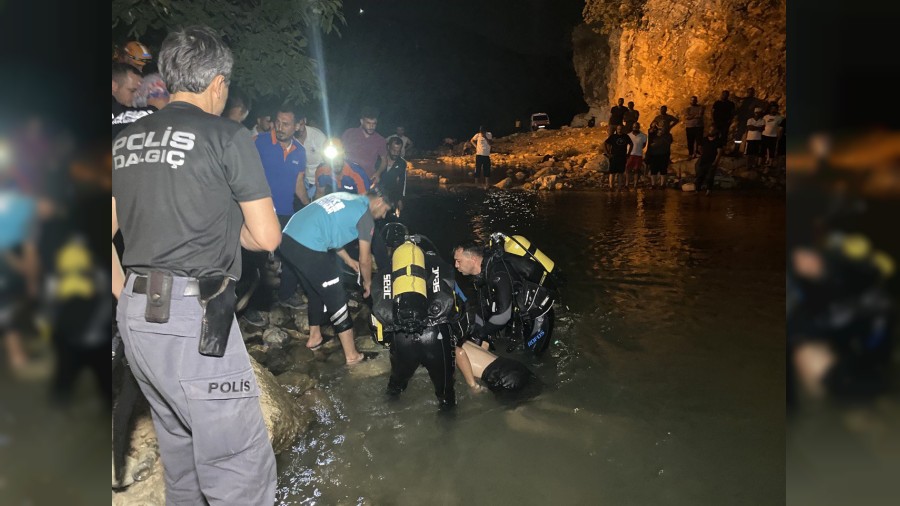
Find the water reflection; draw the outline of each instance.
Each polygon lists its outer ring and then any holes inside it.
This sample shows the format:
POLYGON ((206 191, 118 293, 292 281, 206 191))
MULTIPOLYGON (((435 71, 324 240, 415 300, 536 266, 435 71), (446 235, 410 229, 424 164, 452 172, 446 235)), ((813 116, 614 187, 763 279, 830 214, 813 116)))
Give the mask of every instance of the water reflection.
POLYGON ((389 403, 384 393, 389 365, 386 353, 364 370, 323 369, 322 387, 337 415, 319 418, 319 423, 280 463, 282 504, 767 504, 784 502, 783 314, 784 202, 777 195, 725 193, 708 198, 671 191, 531 193, 484 190, 469 186, 415 188, 402 217, 411 230, 429 235, 445 255, 457 241, 499 230, 522 234, 536 244, 565 271, 568 280, 551 350, 540 362, 517 355, 545 384, 540 396, 514 405, 499 403, 490 393, 474 394, 458 387, 458 409, 452 417, 440 417, 427 373, 419 371, 399 400, 389 403))

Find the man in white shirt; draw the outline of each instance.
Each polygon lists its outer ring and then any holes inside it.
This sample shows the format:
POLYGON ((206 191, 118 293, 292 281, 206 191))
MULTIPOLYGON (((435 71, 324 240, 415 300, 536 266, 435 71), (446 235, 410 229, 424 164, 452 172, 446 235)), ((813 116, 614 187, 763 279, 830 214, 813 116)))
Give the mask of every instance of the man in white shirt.
POLYGON ((647 144, 647 135, 640 131, 640 124, 636 121, 632 126, 632 131, 628 133, 628 137, 632 140, 633 145, 626 162, 625 185, 627 189, 632 173, 634 176, 634 188, 636 189, 641 176, 643 161, 643 151, 647 144))
POLYGON ((324 151, 327 141, 327 137, 322 131, 315 127, 307 125, 307 119, 305 115, 301 115, 294 137, 306 149, 306 165, 304 175, 304 185, 306 190, 306 194, 301 194, 299 197, 304 206, 310 203, 314 198, 316 187, 315 177, 318 166, 324 162, 324 151))
POLYGON ((744 143, 744 152, 748 159, 748 168, 752 169, 757 167, 762 153, 762 134, 765 124, 763 117, 763 109, 760 107, 756 107, 753 112, 753 117, 747 119, 744 143))
POLYGON ((782 133, 782 122, 785 118, 778 113, 778 106, 776 102, 771 102, 769 108, 768 113, 763 117, 764 123, 762 134, 762 145, 764 153, 766 157, 766 166, 770 168, 774 166, 774 162, 777 155, 778 142, 782 133))
POLYGON ((410 138, 405 135, 405 128, 399 125, 396 129, 396 133, 389 136, 386 140, 389 146, 392 138, 399 138, 402 142, 402 144, 400 156, 406 160, 407 154, 411 149, 413 144, 410 138))
POLYGON ((475 146, 476 159, 475 160, 475 176, 478 180, 479 184, 483 184, 486 188, 490 181, 490 171, 491 167, 490 158, 490 153, 492 140, 492 136, 491 132, 487 132, 484 126, 480 126, 479 132, 470 139, 469 143, 475 146))

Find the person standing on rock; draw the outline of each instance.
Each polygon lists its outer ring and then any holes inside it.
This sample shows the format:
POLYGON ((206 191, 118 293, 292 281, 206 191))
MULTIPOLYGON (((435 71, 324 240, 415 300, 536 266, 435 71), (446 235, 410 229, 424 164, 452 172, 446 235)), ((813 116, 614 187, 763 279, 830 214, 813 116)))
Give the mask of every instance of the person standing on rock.
POLYGON ((627 158, 634 146, 631 139, 624 131, 624 125, 618 125, 615 132, 608 137, 604 143, 605 155, 609 160, 609 188, 620 187, 622 182, 619 176, 625 172, 627 158))
POLYGON ((249 250, 274 252, 282 238, 262 164, 246 128, 221 116, 228 94, 234 57, 217 32, 206 26, 191 26, 167 34, 159 55, 159 69, 172 96, 166 108, 140 119, 121 132, 112 142, 112 236, 121 228, 126 244, 121 265, 116 254, 112 255, 112 294, 118 298, 117 320, 129 364, 150 406, 165 474, 167 504, 274 504, 277 468, 259 402, 259 389, 235 316, 235 280, 241 276, 241 246, 249 250))
POLYGON ((628 109, 624 105, 624 98, 619 98, 616 106, 611 107, 609 121, 608 123, 610 136, 616 132, 616 127, 624 124, 624 115, 628 109))
POLYGON ((475 176, 478 180, 479 184, 483 184, 486 188, 490 181, 491 164, 490 155, 493 137, 491 133, 486 131, 485 126, 479 126, 479 132, 472 137, 469 141, 475 148, 475 176))
POLYGON ((747 120, 745 137, 744 141, 745 153, 748 158, 748 169, 754 169, 758 167, 762 153, 762 134, 765 124, 763 117, 763 109, 757 106, 754 110, 754 116, 747 120))
POLYGON ((690 100, 690 105, 686 108, 684 113, 685 119, 685 127, 689 158, 692 159, 696 157, 695 150, 695 146, 703 134, 703 118, 705 110, 705 106, 698 104, 698 96, 692 96, 690 100))
POLYGON ((657 124, 662 131, 670 132, 673 127, 680 122, 680 119, 675 116, 667 113, 668 109, 666 105, 662 105, 659 110, 659 114, 653 119, 653 123, 657 124))
POLYGON ((671 155, 671 145, 673 142, 673 138, 670 132, 663 132, 653 123, 648 131, 648 145, 646 154, 651 183, 651 190, 658 184, 660 188, 665 188, 666 177, 671 155))
POLYGON ((627 134, 632 143, 632 148, 629 153, 626 163, 625 187, 628 187, 631 175, 634 175, 634 188, 636 189, 641 178, 643 165, 644 155, 643 151, 647 144, 647 135, 640 131, 640 123, 635 122, 632 126, 632 131, 627 134))
POLYGON ((701 140, 700 147, 700 155, 695 166, 696 170, 695 188, 695 192, 699 193, 704 186, 708 196, 714 184, 715 171, 724 150, 724 143, 715 126, 709 128, 707 135, 701 140))
POLYGON ((726 139, 735 113, 735 104, 729 98, 730 94, 729 90, 723 90, 721 94, 721 98, 714 103, 712 109, 712 114, 713 124, 724 140, 726 139))
POLYGON ((310 335, 307 347, 314 350, 323 345, 325 340, 321 331, 322 323, 331 323, 341 344, 347 365, 352 365, 374 357, 360 352, 356 348, 353 327, 353 319, 350 313, 347 295, 343 287, 337 257, 359 274, 364 298, 370 295, 373 264, 371 246, 376 219, 382 219, 393 207, 395 201, 374 188, 365 195, 355 195, 344 192, 332 193, 317 199, 293 215, 285 227, 281 250, 288 264, 298 275, 308 298, 310 335), (344 247, 358 239, 359 245, 359 260, 353 260, 344 247))
POLYGON ((624 114, 623 120, 625 127, 626 131, 630 132, 633 126, 633 124, 639 120, 640 112, 633 108, 635 105, 633 101, 628 101, 628 107, 624 114))
POLYGON ((767 114, 762 118, 765 124, 762 133, 762 146, 766 160, 765 164, 767 168, 773 168, 775 164, 775 160, 778 155, 778 143, 782 135, 782 123, 785 118, 778 111, 778 106, 777 102, 772 102, 769 106, 767 114))

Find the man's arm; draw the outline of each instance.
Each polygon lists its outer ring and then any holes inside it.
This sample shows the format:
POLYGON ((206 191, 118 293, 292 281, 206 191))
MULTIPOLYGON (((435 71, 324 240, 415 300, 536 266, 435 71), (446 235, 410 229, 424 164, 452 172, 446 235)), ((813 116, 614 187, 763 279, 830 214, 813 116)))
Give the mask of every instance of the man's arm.
POLYGON ((360 239, 359 242, 359 272, 362 278, 363 286, 363 298, 367 298, 370 294, 371 280, 373 261, 371 251, 371 242, 360 239))
POLYGON ((376 166, 377 168, 373 175, 371 179, 371 183, 370 188, 374 188, 379 180, 381 175, 386 169, 388 164, 386 158, 378 154, 376 161, 376 166))
POLYGON ((271 197, 244 202, 239 202, 244 218, 244 223, 241 228, 240 239, 242 247, 251 251, 274 251, 279 245, 281 241, 281 228, 276 215, 271 197))
MULTIPOLYGON (((117 300, 124 287, 125 283, 125 275, 114 243, 111 242, 111 263, 112 293, 117 300)), ((116 201, 114 197, 112 199, 112 233, 111 238, 114 238, 119 229, 116 210, 116 201)))
POLYGON ((670 125, 670 129, 680 122, 680 120, 677 116, 671 115, 671 116, 673 119, 672 123, 670 125))
POLYGON ((295 194, 298 198, 304 205, 308 204, 308 197, 306 193, 305 180, 305 172, 301 172, 298 176, 296 181, 295 188, 295 194))
POLYGON ((348 254, 344 248, 341 248, 336 251, 337 256, 340 258, 350 267, 356 272, 359 273, 360 271, 360 266, 359 262, 355 260, 348 254))

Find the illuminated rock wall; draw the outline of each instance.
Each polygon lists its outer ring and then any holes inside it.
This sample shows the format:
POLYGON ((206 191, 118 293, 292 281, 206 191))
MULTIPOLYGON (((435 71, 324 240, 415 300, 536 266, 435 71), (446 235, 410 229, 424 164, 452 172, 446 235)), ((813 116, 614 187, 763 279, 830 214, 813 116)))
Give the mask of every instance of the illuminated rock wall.
MULTIPOLYGON (((718 99, 723 89, 730 89, 733 100, 736 95, 743 96, 748 87, 754 87, 758 98, 778 101, 783 114, 786 110, 785 0, 645 0, 630 0, 642 8, 642 14, 625 13, 625 2, 617 2, 623 19, 613 20, 597 15, 597 11, 606 8, 613 0, 586 0, 585 14, 586 22, 573 31, 574 64, 587 102, 599 121, 606 121, 610 105, 619 97, 634 101, 644 124, 648 125, 660 105, 668 105, 669 111, 681 117, 691 95, 697 95, 701 104, 706 104, 708 119, 713 101, 718 99), (604 33, 603 21, 613 28, 604 33)), ((677 126, 676 142, 684 128, 677 126)))

